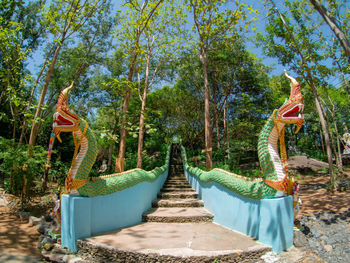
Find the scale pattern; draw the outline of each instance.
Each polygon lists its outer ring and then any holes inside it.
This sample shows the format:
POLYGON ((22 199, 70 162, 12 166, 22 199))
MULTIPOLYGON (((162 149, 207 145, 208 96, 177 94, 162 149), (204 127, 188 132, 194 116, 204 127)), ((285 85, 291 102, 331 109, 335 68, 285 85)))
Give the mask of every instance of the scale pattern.
MULTIPOLYGON (((187 160, 185 149, 182 147, 183 158, 186 170, 196 176, 202 181, 206 183, 213 182, 217 183, 238 194, 245 197, 258 200, 266 198, 272 198, 276 196, 277 190, 291 195, 293 183, 288 177, 286 161, 286 154, 284 140, 284 129, 280 134, 278 124, 293 123, 297 124, 297 132, 301 127, 303 120, 302 112, 304 105, 299 83, 285 72, 286 77, 291 81, 291 93, 288 101, 282 105, 282 107, 275 111, 265 124, 260 134, 258 144, 258 154, 262 171, 262 178, 251 178, 245 177, 219 169, 214 169, 208 172, 189 166, 187 160), (277 143, 278 137, 280 141, 282 161, 283 166, 280 165, 281 161, 278 156, 277 143), (270 142, 273 138, 276 138, 272 153, 269 152, 270 142), (277 178, 282 175, 285 178, 277 178), (275 163, 278 166, 276 171, 275 163)), ((148 172, 141 169, 135 169, 120 173, 97 177, 88 177, 97 155, 97 143, 94 135, 88 126, 87 122, 80 118, 70 111, 67 102, 69 91, 73 88, 73 84, 61 92, 54 117, 53 131, 56 137, 60 140, 59 135, 61 131, 68 132, 73 132, 73 136, 75 141, 75 151, 71 167, 66 180, 66 187, 68 191, 76 189, 81 196, 85 196, 92 197, 102 195, 106 195, 135 185, 141 182, 152 182, 168 169, 170 154, 170 146, 167 154, 166 163, 162 166, 148 172)))
MULTIPOLYGON (((273 198, 276 194, 277 190, 267 185, 262 178, 250 178, 231 173, 221 169, 216 168, 207 172, 200 169, 189 166, 187 160, 186 152, 184 147, 182 147, 183 157, 186 170, 199 178, 202 182, 207 183, 215 182, 228 189, 244 197, 258 200, 268 198, 273 198)), ((266 179, 276 180, 277 177, 272 160, 268 151, 268 138, 274 126, 273 118, 270 117, 264 126, 259 136, 258 149, 258 155, 263 173, 266 179)))
MULTIPOLYGON (((88 179, 87 183, 77 189, 78 193, 82 196, 91 197, 106 195, 131 187, 142 182, 152 182, 167 170, 170 156, 170 146, 168 151, 165 164, 150 171, 146 171, 141 169, 134 169, 122 173, 118 173, 97 177, 89 177, 89 173, 96 159, 98 150, 95 136, 88 126, 85 135, 84 135, 88 143, 88 149, 77 171, 75 178, 77 180, 83 180, 88 179)), ((80 129, 84 131, 84 122, 80 122, 80 129)))

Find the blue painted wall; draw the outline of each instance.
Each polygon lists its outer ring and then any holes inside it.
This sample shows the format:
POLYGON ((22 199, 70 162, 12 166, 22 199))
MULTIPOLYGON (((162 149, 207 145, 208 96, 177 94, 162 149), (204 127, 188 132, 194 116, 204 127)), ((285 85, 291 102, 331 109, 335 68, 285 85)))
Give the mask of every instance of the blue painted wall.
POLYGON ((152 183, 147 182, 143 182, 134 186, 112 194, 104 196, 92 197, 93 198, 68 195, 62 195, 61 200, 61 234, 62 246, 66 247, 75 252, 77 250, 76 241, 81 238, 86 238, 99 233, 138 224, 142 221, 142 214, 152 207, 152 201, 156 199, 158 193, 162 187, 168 175, 168 169, 152 183))
POLYGON ((186 176, 195 191, 199 194, 199 198, 204 201, 204 207, 214 214, 214 222, 228 228, 256 238, 262 243, 272 246, 274 252, 279 253, 293 245, 293 202, 291 196, 269 199, 255 200, 246 198, 232 192, 217 183, 203 183, 198 178, 187 171, 184 166, 186 176))

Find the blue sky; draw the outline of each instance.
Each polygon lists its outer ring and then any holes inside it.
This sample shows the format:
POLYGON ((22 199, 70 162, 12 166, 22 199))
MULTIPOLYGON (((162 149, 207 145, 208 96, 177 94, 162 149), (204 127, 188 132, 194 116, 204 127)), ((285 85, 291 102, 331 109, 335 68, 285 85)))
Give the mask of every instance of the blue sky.
MULTIPOLYGON (((263 52, 261 48, 256 47, 255 43, 251 40, 247 40, 246 45, 247 49, 257 56, 257 57, 261 58, 264 64, 274 67, 270 74, 271 75, 279 75, 283 73, 284 67, 280 64, 276 58, 267 57, 263 52)), ((258 18, 256 22, 257 31, 264 33, 265 28, 265 24, 267 21, 266 15, 266 11, 261 3, 257 1, 251 1, 248 0, 244 1, 248 4, 253 4, 253 8, 258 10, 259 12, 258 18)), ((31 58, 28 62, 28 69, 35 75, 40 69, 39 67, 43 60, 43 56, 40 49, 32 54, 31 58)), ((119 9, 123 9, 120 4, 125 1, 117 0, 113 2, 113 9, 115 13, 119 9)), ((332 77, 327 81, 337 87, 342 81, 337 77, 332 77)), ((247 38, 251 37, 255 34, 252 31, 246 34, 247 38)), ((277 6, 281 7, 281 3, 284 1, 278 0, 274 2, 276 2, 277 6)), ((327 32, 328 28, 324 26, 323 30, 327 32)), ((190 24, 189 27, 191 26, 191 20, 189 15, 190 24)), ((291 74, 296 74, 292 72, 291 74)))

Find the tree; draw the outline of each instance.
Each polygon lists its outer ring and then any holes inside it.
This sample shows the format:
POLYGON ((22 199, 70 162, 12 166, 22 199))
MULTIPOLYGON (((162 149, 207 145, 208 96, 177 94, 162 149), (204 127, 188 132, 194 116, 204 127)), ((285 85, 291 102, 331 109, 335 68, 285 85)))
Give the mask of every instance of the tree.
POLYGON ((336 21, 329 11, 322 5, 320 1, 316 0, 310 0, 310 1, 319 14, 320 14, 334 33, 335 34, 344 50, 349 61, 350 63, 350 43, 346 35, 338 25, 336 21))
POLYGON ((145 63, 143 90, 141 93, 141 82, 139 77, 138 84, 138 92, 141 103, 141 108, 139 122, 138 146, 137 155, 137 168, 142 168, 142 160, 143 144, 145 129, 145 117, 147 93, 158 76, 165 73, 166 68, 164 63, 174 63, 175 60, 180 49, 184 43, 183 31, 184 15, 180 7, 175 6, 174 1, 166 1, 155 13, 152 20, 150 22, 150 26, 145 29, 144 40, 144 50, 141 54, 142 60, 139 64, 145 63))
POLYGON ((320 43, 313 41, 312 34, 314 33, 315 25, 307 26, 301 18, 302 14, 309 11, 304 3, 299 3, 286 1, 286 4, 290 11, 289 17, 282 14, 277 8, 273 1, 269 0, 272 6, 271 12, 276 14, 276 17, 270 16, 269 23, 266 28, 268 34, 265 38, 260 36, 260 41, 265 44, 264 48, 268 55, 275 56, 281 61, 283 65, 288 65, 294 70, 304 77, 312 91, 316 107, 325 139, 331 183, 335 182, 335 176, 333 168, 332 153, 330 142, 330 138, 323 112, 319 94, 316 85, 321 82, 314 77, 319 74, 320 78, 324 78, 329 72, 327 68, 322 66, 321 62, 323 58, 321 54, 316 51, 321 49, 320 43), (295 23, 292 26, 288 19, 294 19, 295 23), (280 38, 281 42, 277 40, 280 38))
POLYGON ((49 8, 43 10, 42 15, 45 24, 54 36, 55 49, 47 71, 38 104, 35 115, 30 135, 29 144, 31 146, 35 145, 39 127, 42 109, 42 108, 54 68, 62 47, 66 40, 79 30, 80 30, 83 25, 86 24, 91 17, 102 10, 105 0, 70 0, 68 1, 60 0, 51 2, 49 8))
POLYGON ((91 82, 92 92, 97 95, 92 98, 93 105, 92 106, 97 109, 98 114, 96 122, 95 130, 99 131, 103 140, 107 140, 108 148, 108 161, 107 165, 109 170, 111 170, 112 164, 112 158, 114 146, 119 140, 117 133, 120 129, 121 116, 123 100, 123 92, 126 82, 123 77, 127 71, 127 65, 124 60, 124 52, 120 49, 114 51, 112 55, 106 56, 101 65, 95 72, 93 79, 91 82))
POLYGON ((212 168, 212 131, 210 121, 210 113, 208 71, 208 60, 207 56, 208 52, 218 40, 218 39, 223 40, 223 36, 233 36, 236 32, 236 26, 238 22, 246 17, 243 8, 245 5, 241 3, 238 5, 236 10, 225 9, 224 11, 220 11, 226 1, 224 0, 201 1, 193 0, 189 0, 189 2, 193 16, 195 30, 198 35, 198 42, 199 56, 203 67, 204 87, 204 102, 205 142, 206 162, 207 171, 212 168))
MULTIPOLYGON (((31 77, 25 69, 25 62, 28 56, 38 45, 40 37, 42 36, 43 30, 39 22, 38 12, 42 5, 41 1, 34 1, 25 5, 22 1, 8 1, 4 0, 0 2, 0 23, 1 31, 0 36, 1 40, 0 49, 0 86, 2 87, 0 95, 0 106, 6 111, 7 106, 12 117, 9 121, 13 124, 12 137, 15 138, 16 134, 16 129, 27 98, 27 83, 31 81, 31 77), (7 105, 2 103, 8 103, 7 105)), ((8 116, 2 115, 3 119, 7 119, 8 116)))
POLYGON ((121 23, 119 28, 116 32, 117 38, 121 41, 121 45, 128 57, 129 64, 128 69, 127 81, 125 89, 125 93, 123 102, 122 117, 122 121, 120 129, 120 136, 118 160, 118 166, 115 171, 120 172, 124 170, 124 166, 126 146, 126 137, 127 131, 126 127, 127 121, 127 115, 129 106, 131 91, 131 84, 133 81, 134 72, 138 57, 140 53, 140 39, 146 28, 149 27, 150 21, 158 8, 163 2, 163 0, 145 1, 142 3, 138 1, 130 0, 126 0, 125 3, 126 10, 121 15, 121 23))

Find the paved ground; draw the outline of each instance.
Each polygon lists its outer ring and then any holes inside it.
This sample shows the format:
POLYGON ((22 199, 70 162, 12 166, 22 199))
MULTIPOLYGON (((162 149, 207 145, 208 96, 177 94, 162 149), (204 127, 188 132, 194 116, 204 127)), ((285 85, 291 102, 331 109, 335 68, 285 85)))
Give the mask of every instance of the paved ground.
POLYGON ((142 253, 158 253, 163 255, 182 256, 212 256, 231 253, 236 253, 240 251, 246 251, 268 247, 251 238, 213 223, 170 223, 172 224, 148 222, 119 230, 111 231, 86 239, 90 242, 97 243, 101 243, 127 250, 136 250, 142 253))

